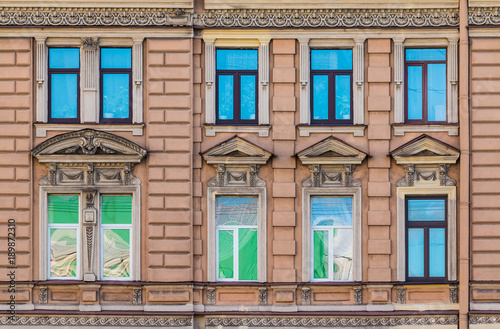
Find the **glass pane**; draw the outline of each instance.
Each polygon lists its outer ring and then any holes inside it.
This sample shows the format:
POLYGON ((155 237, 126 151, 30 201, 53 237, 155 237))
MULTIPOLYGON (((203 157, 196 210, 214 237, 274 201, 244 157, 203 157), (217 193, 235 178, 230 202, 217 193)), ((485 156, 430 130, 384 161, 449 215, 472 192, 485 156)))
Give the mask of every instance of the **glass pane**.
POLYGON ((78 78, 77 74, 51 74, 51 91, 50 95, 51 113, 51 118, 77 118, 78 112, 78 78))
POLYGON ((231 120, 234 118, 233 114, 234 108, 233 110, 234 100, 233 101, 234 94, 234 90, 233 75, 218 75, 218 118, 222 120, 231 120))
POLYGON ((408 66, 408 103, 408 120, 422 120, 422 66, 408 66))
POLYGON ((258 261, 257 250, 257 229, 239 229, 238 236, 238 246, 239 250, 238 265, 239 280, 257 280, 257 265, 258 261))
POLYGON ((409 61, 423 61, 446 60, 446 49, 406 49, 406 60, 409 61))
POLYGON ((247 76, 249 75, 241 75, 241 120, 256 120, 256 75, 247 76))
POLYGON ((257 225, 258 197, 216 197, 216 225, 257 225))
POLYGON ((313 119, 318 120, 327 120, 328 118, 329 101, 328 98, 328 75, 314 75, 313 78, 313 119))
POLYGON ((408 231, 408 277, 424 277, 424 229, 420 228, 409 228, 408 231))
POLYGON ((352 202, 352 197, 311 197, 311 216, 312 226, 353 226, 353 216, 352 211, 353 207, 352 202))
POLYGON ((340 50, 311 50, 311 70, 352 70, 352 50, 340 50))
POLYGON ((445 199, 408 199, 408 221, 445 221, 445 206, 446 204, 445 199))
POLYGON ((328 279, 329 259, 329 252, 328 231, 324 230, 313 230, 313 274, 315 279, 328 279))
POLYGON ((350 111, 351 107, 351 79, 349 75, 336 75, 335 78, 335 93, 336 99, 335 108, 335 119, 346 120, 350 119, 351 115, 350 111))
POLYGON ((103 277, 130 277, 130 229, 103 229, 103 277))
POLYGON ((258 50, 241 50, 233 49, 229 50, 219 49, 217 51, 217 70, 258 70, 258 50))
POLYGON ((428 121, 446 121, 446 64, 428 64, 427 69, 427 78, 428 114, 428 121))
POLYGON ((52 194, 48 196, 48 223, 67 224, 78 224, 79 220, 79 195, 56 195, 52 194))
POLYGON ((101 198, 101 220, 102 224, 132 224, 132 195, 102 195, 101 198))
POLYGON ((101 48, 101 68, 108 69, 130 69, 132 61, 131 48, 101 48))
POLYGON ((77 269, 77 229, 50 229, 50 277, 76 277, 77 269))
POLYGON ((103 74, 103 79, 102 83, 103 87, 103 118, 129 118, 130 107, 129 103, 130 99, 130 74, 103 74))
POLYGON ((219 274, 218 278, 234 278, 234 232, 231 230, 218 230, 218 246, 219 274))
POLYGON ((333 238, 332 242, 333 254, 333 280, 347 280, 352 281, 353 277, 353 229, 333 229, 333 238))
POLYGON ((429 277, 444 277, 445 275, 446 258, 445 255, 445 228, 429 228, 429 277))
POLYGON ((80 48, 49 48, 49 68, 54 69, 78 69, 80 66, 80 58, 79 60, 80 48))

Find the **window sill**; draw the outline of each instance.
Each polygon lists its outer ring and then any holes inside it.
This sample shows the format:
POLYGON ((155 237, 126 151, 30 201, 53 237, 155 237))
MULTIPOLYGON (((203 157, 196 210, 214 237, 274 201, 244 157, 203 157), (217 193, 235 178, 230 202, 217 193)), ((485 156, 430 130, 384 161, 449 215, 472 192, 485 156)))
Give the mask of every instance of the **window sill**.
POLYGON ((225 125, 204 125, 205 132, 205 136, 216 136, 217 133, 229 132, 232 133, 258 133, 259 137, 268 137, 271 125, 265 125, 247 126, 225 125))
POLYGON ((426 125, 396 124, 392 124, 394 136, 403 136, 407 133, 418 132, 447 132, 449 136, 459 136, 459 124, 446 124, 426 125))
POLYGON ((142 136, 144 129, 144 124, 66 124, 44 123, 35 123, 36 137, 47 137, 47 131, 75 131, 83 129, 95 129, 110 132, 131 132, 135 136, 142 136))
POLYGON ((304 137, 310 136, 311 133, 351 133, 357 137, 361 137, 365 135, 366 125, 358 125, 336 126, 322 126, 304 125, 300 125, 296 127, 298 127, 300 136, 306 136, 304 137))

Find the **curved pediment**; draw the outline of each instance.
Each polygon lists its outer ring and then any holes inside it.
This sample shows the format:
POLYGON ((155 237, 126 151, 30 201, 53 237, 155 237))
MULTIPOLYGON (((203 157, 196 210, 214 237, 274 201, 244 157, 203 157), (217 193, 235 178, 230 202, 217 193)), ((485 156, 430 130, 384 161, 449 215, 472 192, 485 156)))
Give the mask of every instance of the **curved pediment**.
POLYGON ((53 137, 43 142, 32 150, 32 154, 38 159, 40 163, 138 163, 146 156, 147 151, 138 145, 122 137, 106 132, 90 129, 84 129, 78 131, 61 134, 53 137))
POLYGON ((398 165, 403 164, 455 164, 458 159, 460 154, 459 150, 452 146, 429 136, 424 134, 406 143, 390 152, 390 153, 398 165))
POLYGON ((272 155, 271 153, 252 143, 244 139, 234 135, 234 137, 219 144, 202 153, 203 158, 207 161, 208 164, 222 164, 226 165, 230 164, 237 165, 264 165, 272 155))
POLYGON ((296 154, 304 165, 336 165, 361 164, 368 154, 332 136, 331 136, 301 151, 296 154))

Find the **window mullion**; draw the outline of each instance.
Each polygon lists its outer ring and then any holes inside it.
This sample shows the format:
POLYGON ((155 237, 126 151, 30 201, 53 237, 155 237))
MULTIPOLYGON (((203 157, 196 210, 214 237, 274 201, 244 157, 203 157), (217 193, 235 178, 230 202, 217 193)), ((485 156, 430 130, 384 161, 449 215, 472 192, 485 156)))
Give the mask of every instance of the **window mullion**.
POLYGON ((329 239, 328 243, 329 257, 329 263, 328 270, 329 272, 328 277, 330 281, 333 281, 334 277, 334 255, 333 242, 334 234, 333 234, 335 229, 331 227, 329 229, 329 239))
POLYGON ((328 72, 329 78, 329 84, 331 87, 328 97, 329 101, 329 108, 328 110, 329 114, 328 121, 332 122, 336 121, 336 78, 336 73, 332 71, 328 72))
POLYGON ((233 280, 238 281, 239 281, 239 266, 238 268, 239 262, 239 229, 235 228, 237 229, 233 229, 233 237, 234 235, 233 244, 233 259, 234 257, 233 266, 234 271, 233 274, 233 280))

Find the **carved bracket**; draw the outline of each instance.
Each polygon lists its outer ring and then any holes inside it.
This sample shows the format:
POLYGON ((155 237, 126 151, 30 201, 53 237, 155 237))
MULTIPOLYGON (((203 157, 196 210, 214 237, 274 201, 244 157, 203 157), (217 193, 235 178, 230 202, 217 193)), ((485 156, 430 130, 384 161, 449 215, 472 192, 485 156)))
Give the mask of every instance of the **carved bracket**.
POLYGON ((398 287, 397 290, 397 302, 400 304, 406 304, 406 288, 404 287, 398 287))
POLYGON ((83 223, 85 230, 85 239, 84 250, 85 248, 84 256, 85 260, 84 265, 84 281, 95 281, 96 279, 94 266, 95 254, 94 256, 95 251, 93 247, 95 243, 95 228, 97 221, 97 213, 95 205, 96 199, 96 195, 97 191, 93 190, 85 190, 83 194, 85 202, 85 208, 83 211, 83 223))
POLYGON ((267 305, 268 301, 268 292, 267 288, 263 287, 265 288, 259 288, 259 305, 267 305))
POLYGON ((215 305, 216 303, 216 293, 215 288, 209 287, 206 291, 207 301, 207 305, 215 305))
POLYGON ((363 304, 363 288, 361 287, 355 287, 354 290, 354 303, 355 305, 359 305, 363 304))
POLYGON ((310 305, 311 301, 311 293, 310 288, 304 287, 302 289, 302 305, 310 305))

